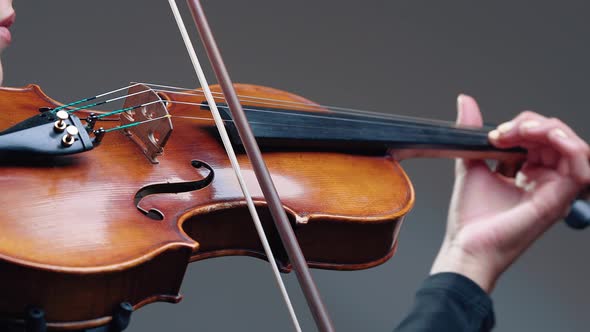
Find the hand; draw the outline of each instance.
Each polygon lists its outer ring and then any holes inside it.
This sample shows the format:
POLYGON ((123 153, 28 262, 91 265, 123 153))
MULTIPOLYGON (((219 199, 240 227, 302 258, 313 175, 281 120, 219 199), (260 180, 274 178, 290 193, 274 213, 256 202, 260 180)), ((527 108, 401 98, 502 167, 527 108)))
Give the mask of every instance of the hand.
MULTIPOLYGON (((12 0, 0 0, 0 54, 7 48, 10 43, 11 39, 11 35, 8 29, 11 26, 15 19, 15 12, 12 6, 12 0)), ((3 78, 3 70, 1 62, 0 64, 0 85, 2 84, 3 78)))
MULTIPOLYGON (((590 184, 590 147, 560 120, 547 118, 532 112, 524 112, 513 120, 503 124, 489 134, 490 143, 500 148, 522 147, 528 150, 526 160, 515 178, 510 178, 490 170, 485 162, 473 160, 457 160, 455 185, 449 212, 446 234, 441 248, 430 273, 453 272, 462 274, 474 281, 486 291, 491 292, 499 276, 538 238, 551 226, 566 215, 572 202, 583 188, 590 184)), ((458 98, 458 124, 482 127, 482 118, 477 104, 473 98, 461 94, 458 98)))

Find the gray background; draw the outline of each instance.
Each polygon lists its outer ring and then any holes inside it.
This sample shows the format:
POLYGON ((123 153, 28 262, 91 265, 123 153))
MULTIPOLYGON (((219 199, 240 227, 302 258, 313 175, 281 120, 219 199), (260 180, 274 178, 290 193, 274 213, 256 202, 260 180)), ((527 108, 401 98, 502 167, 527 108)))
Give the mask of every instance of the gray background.
MULTIPOLYGON (((204 3, 234 81, 261 84, 295 92, 321 103, 450 120, 454 119, 456 94, 463 92, 477 96, 488 122, 496 123, 510 118, 522 110, 531 109, 566 120, 583 136, 589 138, 587 102, 589 7, 588 1, 352 1, 208 1, 204 3)), ((147 81, 190 87, 197 85, 166 1, 126 0, 55 0, 51 1, 15 1, 18 17, 14 30, 14 43, 4 56, 7 87, 38 83, 53 97, 64 102, 124 85, 130 81, 147 81)), ((402 229, 399 251, 391 261, 371 270, 355 272, 313 271, 338 331, 390 331, 409 309, 415 290, 427 274, 442 237, 452 180, 452 162, 447 160, 421 160, 404 163, 417 191, 417 203, 402 229)), ((130 331, 289 331, 290 327, 286 311, 273 284, 267 263, 254 258, 220 258, 191 265, 186 275, 182 291, 186 298, 180 305, 152 304, 136 312, 130 331)), ((494 293, 498 331, 587 331, 590 290, 590 272, 586 257, 590 233, 577 233, 560 224, 553 228, 504 275, 494 293)), ((306 332, 315 329, 292 274, 286 280, 306 332)))

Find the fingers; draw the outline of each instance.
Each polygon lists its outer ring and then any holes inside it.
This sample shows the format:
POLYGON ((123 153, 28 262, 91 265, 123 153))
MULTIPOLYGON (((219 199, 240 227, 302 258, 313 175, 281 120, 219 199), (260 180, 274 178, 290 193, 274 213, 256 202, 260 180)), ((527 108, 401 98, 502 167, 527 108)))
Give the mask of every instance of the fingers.
POLYGON ((564 181, 556 172, 547 172, 546 168, 535 166, 529 166, 522 169, 520 175, 523 180, 516 184, 527 191, 533 190, 537 192, 534 196, 538 198, 533 200, 536 213, 539 217, 537 221, 546 221, 548 227, 556 221, 563 218, 571 207, 571 203, 580 192, 579 184, 574 180, 567 177, 564 181))
MULTIPOLYGON (((457 98, 457 125, 462 126, 466 126, 479 128, 483 126, 483 119, 478 105, 474 98, 464 94, 460 94, 457 98)), ((468 168, 483 163, 482 161, 477 161, 461 159, 458 159, 456 165, 456 174, 459 175, 464 174, 468 168)))
POLYGON ((489 133, 490 142, 500 148, 523 147, 528 149, 530 154, 527 162, 535 164, 540 164, 557 170, 563 175, 570 176, 580 183, 590 183, 590 149, 587 143, 577 136, 574 131, 558 119, 548 118, 532 112, 524 112, 513 120, 500 125, 497 129, 489 133))
POLYGON ((481 113, 479 107, 477 103, 472 97, 462 94, 457 97, 457 112, 458 110, 457 124, 459 125, 475 127, 483 127, 483 121, 481 113))

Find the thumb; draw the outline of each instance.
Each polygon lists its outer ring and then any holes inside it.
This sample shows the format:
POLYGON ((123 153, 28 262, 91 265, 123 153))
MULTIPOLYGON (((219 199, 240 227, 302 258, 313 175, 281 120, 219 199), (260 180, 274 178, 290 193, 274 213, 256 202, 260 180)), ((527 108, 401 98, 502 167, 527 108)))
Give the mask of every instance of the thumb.
POLYGON ((457 97, 457 125, 462 126, 476 127, 478 128, 483 126, 483 121, 481 113, 478 105, 476 101, 471 97, 467 95, 461 94, 457 97))
MULTIPOLYGON (((465 126, 478 128, 483 126, 483 119, 478 105, 474 98, 464 94, 460 94, 457 98, 457 120, 456 122, 458 126, 465 126)), ((470 168, 477 166, 485 165, 484 161, 480 161, 461 159, 457 159, 456 166, 456 171, 457 175, 465 173, 470 168)))

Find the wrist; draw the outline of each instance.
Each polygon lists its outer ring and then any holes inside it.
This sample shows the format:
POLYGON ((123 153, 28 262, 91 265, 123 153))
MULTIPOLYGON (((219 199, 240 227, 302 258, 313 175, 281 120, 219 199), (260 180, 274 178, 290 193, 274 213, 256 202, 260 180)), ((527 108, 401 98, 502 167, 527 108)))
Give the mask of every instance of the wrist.
POLYGON ((439 251, 431 269, 430 275, 446 272, 456 273, 464 276, 476 283, 480 287, 488 294, 492 291, 498 278, 500 273, 490 265, 490 261, 483 257, 479 257, 469 252, 462 247, 449 244, 445 241, 439 251))

